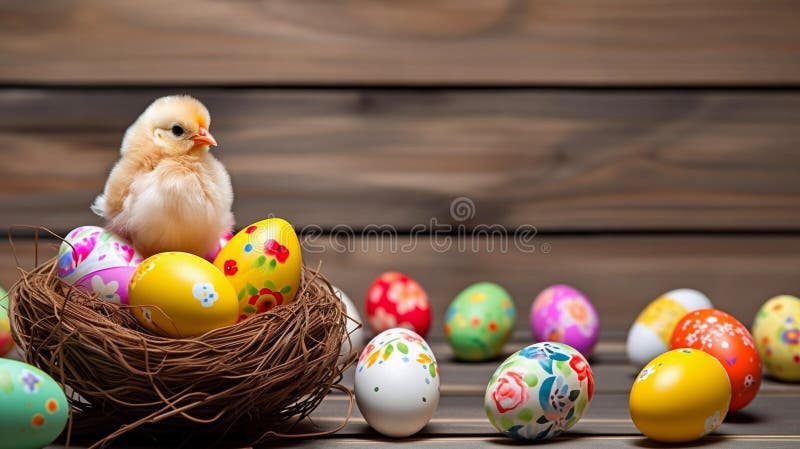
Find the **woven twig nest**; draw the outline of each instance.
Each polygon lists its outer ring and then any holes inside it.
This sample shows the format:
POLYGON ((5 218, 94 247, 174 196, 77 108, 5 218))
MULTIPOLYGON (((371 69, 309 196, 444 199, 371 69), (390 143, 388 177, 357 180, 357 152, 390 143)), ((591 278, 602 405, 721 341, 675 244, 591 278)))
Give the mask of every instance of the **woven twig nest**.
POLYGON ((339 384, 343 373, 355 357, 339 358, 348 318, 342 303, 334 294, 330 285, 319 273, 304 268, 303 280, 295 301, 231 326, 214 330, 196 338, 171 339, 154 336, 143 329, 124 306, 107 303, 70 286, 58 278, 56 260, 51 260, 31 271, 20 270, 21 278, 10 290, 10 312, 14 337, 28 362, 41 368, 66 387, 72 408, 70 431, 73 436, 94 438, 98 447, 106 445, 119 436, 132 432, 160 441, 191 440, 213 445, 221 441, 254 444, 273 436, 287 436, 291 425, 308 416, 333 388, 351 393, 339 384))

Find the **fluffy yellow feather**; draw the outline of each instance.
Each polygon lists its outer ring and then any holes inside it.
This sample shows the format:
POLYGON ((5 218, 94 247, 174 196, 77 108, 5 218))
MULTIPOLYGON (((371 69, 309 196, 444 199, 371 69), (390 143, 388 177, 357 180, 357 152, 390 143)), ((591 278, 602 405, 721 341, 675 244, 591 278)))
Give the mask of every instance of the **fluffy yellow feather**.
POLYGON ((104 191, 94 202, 91 209, 106 220, 106 229, 130 240, 145 257, 156 253, 168 251, 182 251, 205 257, 217 248, 220 236, 232 230, 234 219, 231 210, 233 195, 230 178, 223 165, 209 153, 209 148, 216 145, 216 141, 209 131, 210 115, 205 106, 191 96, 167 96, 155 100, 127 130, 122 140, 121 157, 110 173, 104 191))

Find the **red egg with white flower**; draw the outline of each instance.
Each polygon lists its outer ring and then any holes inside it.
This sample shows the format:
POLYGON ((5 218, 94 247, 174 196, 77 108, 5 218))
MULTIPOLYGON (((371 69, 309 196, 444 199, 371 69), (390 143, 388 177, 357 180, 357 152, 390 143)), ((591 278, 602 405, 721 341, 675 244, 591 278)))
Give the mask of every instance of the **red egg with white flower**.
POLYGON ((728 376, 731 386, 731 398, 729 412, 741 409, 753 400, 758 392, 761 381, 762 364, 751 334, 743 324, 729 314, 717 309, 700 309, 688 313, 677 323, 673 331, 671 342, 671 349, 688 348, 701 350, 715 357, 723 366, 728 376))
POLYGON ((368 290, 366 298, 366 308, 367 322, 374 335, 391 328, 400 327, 412 330, 424 338, 429 330, 432 318, 432 313, 426 293, 418 283, 407 275, 397 272, 386 272, 375 279, 368 290))

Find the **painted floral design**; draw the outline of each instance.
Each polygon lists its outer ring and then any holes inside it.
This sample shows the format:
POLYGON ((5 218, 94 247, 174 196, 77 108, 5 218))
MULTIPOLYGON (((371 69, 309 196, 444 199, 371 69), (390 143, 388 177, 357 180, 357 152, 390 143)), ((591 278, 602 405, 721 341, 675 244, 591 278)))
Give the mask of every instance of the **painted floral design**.
POLYGON ((636 379, 636 382, 640 382, 643 381, 656 372, 655 366, 651 365, 645 368, 641 371, 636 379))
POLYGON ((571 390, 576 393, 572 393, 569 389, 569 385, 565 381, 563 376, 558 375, 550 377, 544 380, 539 391, 539 402, 544 413, 543 416, 549 421, 557 421, 562 418, 564 418, 574 405, 574 401, 577 397, 580 390, 571 390))
POLYGON ((413 331, 400 328, 394 328, 386 331, 373 339, 365 348, 360 355, 357 369, 358 373, 376 364, 380 364, 395 355, 402 358, 403 362, 409 363, 413 360, 421 365, 433 379, 439 376, 438 365, 427 343, 413 331), (411 348, 418 348, 416 355, 411 352, 411 348))
POLYGON ((367 358, 370 354, 372 354, 375 349, 375 344, 371 341, 364 349, 360 355, 359 358, 359 363, 363 363, 367 358))
POLYGON ((265 244, 264 251, 266 255, 275 257, 278 262, 282 264, 285 263, 289 256, 289 251, 287 247, 282 245, 274 239, 269 239, 265 244))
POLYGON ((62 251, 66 248, 66 252, 59 256, 59 269, 58 273, 60 277, 67 277, 73 272, 79 264, 88 259, 97 244, 97 237, 102 233, 98 230, 94 230, 87 235, 77 240, 72 240, 87 230, 83 228, 78 228, 69 235, 67 240, 71 240, 72 247, 67 246, 62 246, 62 251))
POLYGON ((248 303, 251 307, 249 308, 245 307, 244 311, 253 314, 262 313, 270 310, 276 306, 283 304, 283 295, 279 292, 277 292, 265 287, 259 290, 248 299, 248 303))
POLYGON ((484 292, 478 292, 471 294, 469 297, 469 302, 475 304, 481 303, 485 301, 487 299, 488 295, 484 292))
POLYGON ((597 320, 595 314, 590 310, 582 299, 578 298, 569 298, 563 300, 558 303, 558 307, 560 314, 561 320, 567 327, 572 325, 576 326, 580 333, 587 337, 593 335, 597 325, 597 320))
POLYGON ((374 303, 379 303, 383 297, 384 293, 383 287, 379 285, 376 285, 370 289, 368 297, 369 298, 369 302, 374 303))
POLYGON ((704 429, 706 434, 714 430, 721 424, 724 417, 719 410, 712 415, 706 418, 704 425, 704 429))
POLYGON ((203 307, 211 307, 219 298, 218 294, 211 283, 196 283, 192 289, 192 293, 194 297, 200 301, 203 307))
POLYGON ((154 255, 156 256, 151 256, 146 264, 139 265, 139 266, 134 273, 131 279, 129 287, 131 289, 135 288, 136 284, 142 280, 145 276, 155 268, 157 260, 159 259, 159 255, 154 255))
POLYGON ((424 339, 414 332, 401 332, 403 339, 409 342, 417 343, 417 344, 421 345, 424 350, 428 350, 426 341, 424 339))
POLYGON ((514 371, 508 371, 498 378, 495 384, 491 395, 497 409, 500 413, 505 413, 516 409, 527 402, 530 398, 529 394, 528 387, 524 381, 522 374, 514 371))
POLYGON ((396 282, 390 285, 387 295, 388 300, 396 304, 396 309, 398 314, 403 315, 416 309, 423 310, 428 310, 428 301, 427 296, 417 282, 396 282))
POLYGON ((745 388, 749 388, 753 386, 755 382, 754 376, 750 374, 749 374, 745 376, 744 381, 744 386, 745 388))
POLYGON ((588 400, 591 400, 593 396, 594 386, 593 375, 587 361, 581 356, 574 354, 570 360, 570 366, 575 372, 579 381, 582 382, 587 379, 588 400))
POLYGON ((383 307, 377 307, 373 315, 368 318, 370 325, 373 329, 387 329, 397 327, 397 321, 396 317, 392 314, 387 312, 383 307))
POLYGON ((238 300, 243 306, 239 308, 245 313, 240 314, 239 322, 254 314, 267 312, 276 306, 286 303, 286 295, 292 293, 292 287, 288 284, 279 289, 272 281, 268 280, 264 282, 263 287, 258 288, 248 282, 238 293, 238 300))
POLYGON ((42 383, 42 378, 38 376, 29 370, 25 369, 21 369, 21 374, 19 378, 20 383, 24 386, 24 392, 30 394, 34 394, 38 392, 39 388, 42 383))
POLYGON ((531 345, 519 351, 520 356, 530 359, 542 359, 544 358, 558 360, 569 360, 569 356, 559 351, 559 348, 553 344, 548 342, 535 345, 531 345))
POLYGON ((593 395, 593 381, 591 369, 585 359, 574 349, 558 343, 544 342, 526 347, 510 357, 499 367, 491 379, 485 397, 486 412, 491 423, 502 432, 510 437, 522 440, 541 440, 554 437, 573 426, 581 417, 593 395))
POLYGON ((236 261, 231 259, 232 260, 226 260, 224 263, 224 269, 223 271, 226 276, 234 276, 239 270, 237 266, 237 262, 236 261))
POLYGON ((135 261, 136 254, 134 248, 126 244, 122 244, 118 242, 114 242, 113 247, 116 252, 120 257, 124 261, 129 264, 135 261))
POLYGON ((519 355, 526 358, 536 360, 545 372, 549 374, 553 374, 553 368, 554 362, 565 362, 570 360, 570 356, 560 351, 559 347, 548 342, 541 343, 529 346, 519 351, 519 355))
POLYGON ((534 313, 538 312, 548 309, 552 303, 555 299, 555 289, 549 288, 540 294, 537 298, 533 305, 533 309, 534 313))
POLYGON ((800 341, 800 328, 791 328, 793 329, 788 329, 783 332, 781 338, 784 343, 788 345, 797 345, 800 341))
POLYGON ((92 291, 99 294, 100 299, 118 304, 121 304, 121 298, 117 292, 119 288, 119 284, 117 281, 113 280, 106 284, 100 276, 96 275, 92 277, 91 282, 92 291))

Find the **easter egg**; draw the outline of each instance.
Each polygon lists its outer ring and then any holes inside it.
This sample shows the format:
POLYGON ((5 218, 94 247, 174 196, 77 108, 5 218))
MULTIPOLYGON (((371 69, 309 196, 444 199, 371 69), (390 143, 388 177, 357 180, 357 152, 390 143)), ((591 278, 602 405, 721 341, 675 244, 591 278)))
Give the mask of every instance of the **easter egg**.
POLYGON ((432 314, 427 295, 420 285, 407 275, 397 272, 385 272, 375 279, 368 289, 366 300, 366 312, 368 324, 374 335, 391 328, 400 327, 412 330, 424 338, 429 330, 432 318, 432 314))
POLYGON ((57 438, 64 428, 68 419, 69 408, 65 394, 53 378, 34 366, 12 360, 0 359, 0 435, 2 439, 0 446, 6 449, 37 449, 47 446, 57 438))
POLYGON ((9 301, 6 291, 0 286, 0 357, 1 357, 7 354, 13 349, 14 345, 12 337, 8 313, 9 301))
POLYGON ((358 407, 368 424, 374 429, 384 435, 392 437, 404 437, 416 433, 426 425, 436 410, 439 400, 440 377, 437 362, 427 342, 415 332, 402 328, 394 328, 384 331, 371 340, 361 353, 357 364, 355 376, 355 394, 358 407))
POLYGON ((91 272, 77 281, 75 285, 89 292, 89 293, 98 295, 99 299, 118 304, 128 304, 128 291, 130 281, 137 267, 133 266, 122 266, 103 269, 91 272))
POLYGON ((255 314, 265 312, 276 306, 290 303, 294 300, 300 286, 302 262, 302 257, 299 240, 291 224, 285 220, 278 218, 271 218, 254 223, 236 234, 221 250, 214 261, 214 265, 222 272, 233 287, 239 302, 239 321, 243 320, 255 314))
POLYGON ((168 252, 154 255, 144 260, 137 268, 132 277, 129 288, 129 301, 134 315, 143 326, 155 334, 168 337, 179 338, 200 335, 211 330, 236 323, 238 316, 238 303, 235 292, 222 273, 206 260, 192 254, 180 252, 168 252))
POLYGON ((768 373, 778 379, 785 381, 795 382, 800 381, 800 299, 793 296, 783 295, 772 298, 762 305, 757 313, 752 329, 755 342, 760 355, 768 373))
POLYGON ((575 288, 565 285, 554 285, 541 292, 534 301, 531 307, 530 320, 534 340, 562 342, 578 350, 586 357, 590 357, 598 339, 600 326, 598 316, 594 307, 587 297, 575 288))
POLYGON ((714 309, 700 309, 688 313, 676 324, 671 341, 671 349, 686 348, 699 349, 713 356, 721 363, 729 378, 732 394, 729 411, 739 410, 755 398, 761 382, 761 361, 751 336, 746 327, 732 316, 722 311, 714 309))
POLYGON ((690 311, 698 309, 713 307, 709 299, 701 292, 691 289, 678 289, 666 293, 649 303, 636 319, 628 334, 626 347, 629 360, 636 365, 641 366, 658 355, 668 350, 673 330, 678 321, 690 311))
POLYGON ((647 437, 660 442, 676 443, 692 441, 700 438, 717 428, 723 421, 727 413, 731 397, 731 387, 725 370, 720 362, 714 357, 700 350, 684 348, 669 351, 658 356, 649 362, 638 374, 631 389, 629 400, 630 415, 636 427, 647 437))
POLYGON ((70 232, 60 246, 58 254, 58 276, 67 283, 73 284, 95 272, 110 268, 136 266, 142 261, 142 257, 128 241, 100 227, 94 226, 83 226, 75 229, 70 232))
POLYGON ((545 440, 556 436, 567 430, 580 420, 593 397, 594 383, 592 371, 588 362, 577 350, 565 344, 552 342, 540 342, 526 347, 513 354, 499 366, 491 377, 484 398, 485 412, 492 425, 505 435, 520 440, 545 440))
POLYGON ((459 359, 467 361, 482 361, 492 359, 500 354, 511 333, 515 319, 515 309, 513 301, 507 291, 497 284, 486 282, 482 282, 471 285, 457 295, 447 310, 445 318, 444 331, 448 341, 455 355, 459 359))
POLYGON ((233 233, 229 232, 225 232, 219 239, 217 247, 205 256, 205 259, 211 262, 215 260, 222 248, 226 246, 229 241, 234 237, 233 233))
POLYGON ((341 354, 343 356, 347 355, 353 350, 357 351, 361 349, 364 343, 364 332, 360 315, 357 308, 350 298, 343 291, 337 287, 333 287, 335 293, 340 299, 345 306, 348 317, 346 328, 346 332, 349 336, 349 340, 345 339, 343 343, 341 354))

